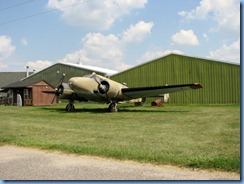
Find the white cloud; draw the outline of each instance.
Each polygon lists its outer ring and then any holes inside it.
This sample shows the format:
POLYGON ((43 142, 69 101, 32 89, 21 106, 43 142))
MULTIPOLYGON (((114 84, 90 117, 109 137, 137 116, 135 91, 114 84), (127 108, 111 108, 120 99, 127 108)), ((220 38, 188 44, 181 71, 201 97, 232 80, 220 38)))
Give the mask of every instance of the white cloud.
POLYGON ((144 8, 144 7, 147 2, 147 0, 115 0, 114 2, 118 5, 122 7, 124 9, 131 8, 129 9, 134 8, 144 8))
POLYGON ((0 62, 0 69, 4 69, 9 67, 8 66, 7 64, 1 64, 0 62))
POLYGON ((76 51, 72 53, 67 54, 64 58, 60 60, 60 62, 75 63, 77 64, 94 65, 96 64, 96 62, 94 59, 93 61, 89 59, 86 55, 86 54, 85 50, 81 49, 82 50, 76 51))
POLYGON ((207 43, 209 40, 209 38, 207 34, 205 33, 203 33, 203 36, 205 39, 207 43))
POLYGON ((36 61, 28 61, 26 64, 26 66, 30 66, 29 67, 30 72, 32 70, 39 71, 43 69, 52 65, 53 63, 49 61, 45 60, 40 60, 36 61))
POLYGON ((110 28, 117 19, 121 17, 130 13, 134 9, 145 8, 143 7, 147 4, 147 0, 94 0, 90 1, 78 0, 49 0, 47 6, 47 7, 52 9, 56 9, 62 12, 61 18, 71 25, 90 29, 90 28, 104 30, 110 28))
POLYGON ((199 6, 192 10, 187 12, 188 11, 182 11, 178 13, 179 15, 183 17, 187 20, 196 19, 209 19, 209 18, 217 22, 219 24, 218 25, 215 29, 219 31, 225 31, 233 33, 240 33, 240 1, 238 0, 201 0, 199 6))
POLYGON ((7 58, 15 52, 15 47, 12 43, 12 41, 11 37, 4 35, 0 35, 0 60, 6 59, 7 58))
POLYGON ((115 70, 119 71, 123 71, 128 69, 134 66, 132 65, 121 62, 119 62, 116 67, 115 70))
POLYGON ((215 51, 210 52, 208 58, 210 58, 218 60, 222 60, 231 62, 240 63, 240 40, 238 40, 236 41, 230 45, 223 44, 221 48, 220 48, 215 51))
POLYGON ((29 45, 28 44, 28 42, 26 38, 23 38, 20 40, 22 45, 25 46, 29 45))
POLYGON ((132 41, 143 41, 147 34, 149 34, 152 27, 153 23, 147 23, 140 21, 139 23, 130 26, 130 28, 123 32, 120 36, 112 34, 106 35, 99 33, 89 33, 85 35, 82 39, 82 43, 83 47, 79 50, 75 52, 68 54, 62 59, 59 61, 64 62, 79 63, 81 64, 95 66, 121 71, 129 68, 132 66, 123 62, 125 49, 132 41), (131 37, 133 34, 135 37, 131 37))
POLYGON ((61 62, 66 62, 77 63, 105 68, 117 70, 122 70, 129 66, 122 62, 123 56, 123 51, 122 53, 123 48, 122 44, 118 37, 112 34, 108 35, 107 36, 100 33, 89 33, 82 39, 83 47, 82 49, 73 53, 68 54, 65 58, 61 59, 61 62))
POLYGON ((162 57, 166 55, 173 54, 173 53, 176 54, 185 54, 182 51, 178 50, 164 50, 166 51, 160 50, 156 50, 158 51, 149 51, 144 54, 139 60, 140 63, 149 61, 155 59, 162 57))
POLYGON ((180 30, 180 31, 173 35, 172 36, 171 38, 174 43, 178 45, 193 45, 191 46, 199 45, 199 42, 197 37, 193 31, 191 30, 180 30))
POLYGON ((123 32, 123 39, 124 41, 129 43, 130 42, 141 42, 147 35, 151 33, 151 30, 154 24, 152 23, 154 22, 149 22, 147 23, 143 21, 141 21, 134 25, 131 25, 127 30, 123 32))
POLYGON ((109 59, 113 58, 120 59, 123 55, 123 54, 121 50, 121 45, 120 41, 118 37, 112 34, 105 36, 100 33, 89 33, 84 37, 82 41, 83 41, 84 49, 93 55, 92 53, 96 53, 96 55, 103 59, 109 59))

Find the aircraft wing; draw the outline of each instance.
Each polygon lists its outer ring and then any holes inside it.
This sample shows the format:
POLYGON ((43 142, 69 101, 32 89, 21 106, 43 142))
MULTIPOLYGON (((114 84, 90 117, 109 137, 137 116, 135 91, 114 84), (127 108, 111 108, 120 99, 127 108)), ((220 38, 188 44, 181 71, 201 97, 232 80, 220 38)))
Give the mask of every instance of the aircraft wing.
POLYGON ((139 98, 148 97, 152 97, 161 96, 164 94, 181 91, 185 90, 196 89, 202 88, 202 86, 198 83, 194 83, 192 84, 182 84, 178 85, 160 86, 147 87, 129 88, 123 88, 122 90, 122 94, 132 99, 139 98))

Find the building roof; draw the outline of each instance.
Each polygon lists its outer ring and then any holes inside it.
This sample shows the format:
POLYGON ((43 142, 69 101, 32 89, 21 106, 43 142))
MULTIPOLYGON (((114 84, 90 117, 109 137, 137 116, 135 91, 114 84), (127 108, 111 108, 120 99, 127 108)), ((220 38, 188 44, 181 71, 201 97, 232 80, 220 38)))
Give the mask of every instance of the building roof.
POLYGON ((26 72, 0 72, 0 97, 2 97, 6 96, 6 95, 5 91, 6 92, 3 88, 5 86, 17 81, 19 81, 26 76, 26 72))
POLYGON ((35 84, 41 81, 43 81, 49 85, 54 88, 53 86, 48 83, 44 80, 40 80, 34 81, 22 80, 24 81, 18 81, 7 85, 2 87, 4 89, 8 89, 19 88, 23 88, 34 85, 35 84))
POLYGON ((7 85, 17 81, 19 81, 26 76, 26 72, 0 72, 0 88, 7 85))
POLYGON ((123 73, 132 69, 139 67, 148 63, 153 62, 159 59, 173 55, 176 55, 184 57, 188 57, 192 58, 201 59, 207 60, 220 63, 229 64, 240 66, 240 64, 238 63, 224 61, 216 60, 208 58, 203 58, 197 57, 186 55, 178 54, 174 53, 170 53, 170 54, 165 55, 151 60, 144 62, 138 65, 136 65, 132 67, 122 71, 118 73, 113 74, 112 76, 115 75, 122 73, 123 73))
MULTIPOLYGON (((92 74, 93 71, 94 72, 103 73, 105 75, 112 76, 110 75, 114 75, 119 72, 118 71, 106 69, 98 67, 86 65, 77 64, 69 63, 60 62, 56 63, 46 68, 44 68, 44 69, 34 73, 31 75, 28 76, 30 77, 43 71, 47 69, 48 68, 52 67, 56 65, 61 65, 70 66, 86 70, 90 70, 92 74)), ((29 77, 26 77, 22 79, 20 80, 24 80, 28 78, 29 77)))
POLYGON ((69 66, 73 66, 79 68, 89 70, 93 72, 97 72, 102 73, 109 75, 113 75, 117 73, 118 73, 118 71, 107 69, 102 68, 93 66, 85 65, 78 64, 68 63, 60 62, 56 64, 61 64, 69 66))

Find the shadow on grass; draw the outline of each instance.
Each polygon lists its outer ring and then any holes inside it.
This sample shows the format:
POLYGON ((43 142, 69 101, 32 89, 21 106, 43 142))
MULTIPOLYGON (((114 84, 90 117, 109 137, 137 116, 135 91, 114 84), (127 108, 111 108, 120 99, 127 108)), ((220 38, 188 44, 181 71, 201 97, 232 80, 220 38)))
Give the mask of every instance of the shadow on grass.
MULTIPOLYGON (((135 113, 170 113, 185 113, 190 111, 182 110, 173 110, 155 109, 156 108, 148 109, 138 109, 140 108, 136 109, 131 107, 124 107, 122 108, 118 108, 118 112, 116 113, 130 113, 128 112, 135 113)), ((51 107, 42 107, 41 109, 50 111, 51 112, 69 113, 79 113, 86 112, 98 114, 101 113, 112 113, 110 112, 109 112, 108 108, 76 108, 74 112, 66 112, 65 108, 55 107, 49 108, 51 107)))

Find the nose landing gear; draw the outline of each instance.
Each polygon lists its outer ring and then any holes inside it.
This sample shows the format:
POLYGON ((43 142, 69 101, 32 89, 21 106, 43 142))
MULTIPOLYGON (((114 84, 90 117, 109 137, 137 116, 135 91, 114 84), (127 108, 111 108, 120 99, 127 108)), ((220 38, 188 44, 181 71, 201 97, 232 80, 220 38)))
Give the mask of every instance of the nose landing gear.
POLYGON ((117 112, 118 111, 117 107, 117 103, 114 102, 110 103, 110 104, 108 108, 110 112, 117 112))
POLYGON ((74 112, 75 110, 74 102, 69 102, 71 103, 67 104, 66 108, 66 112, 74 112))

